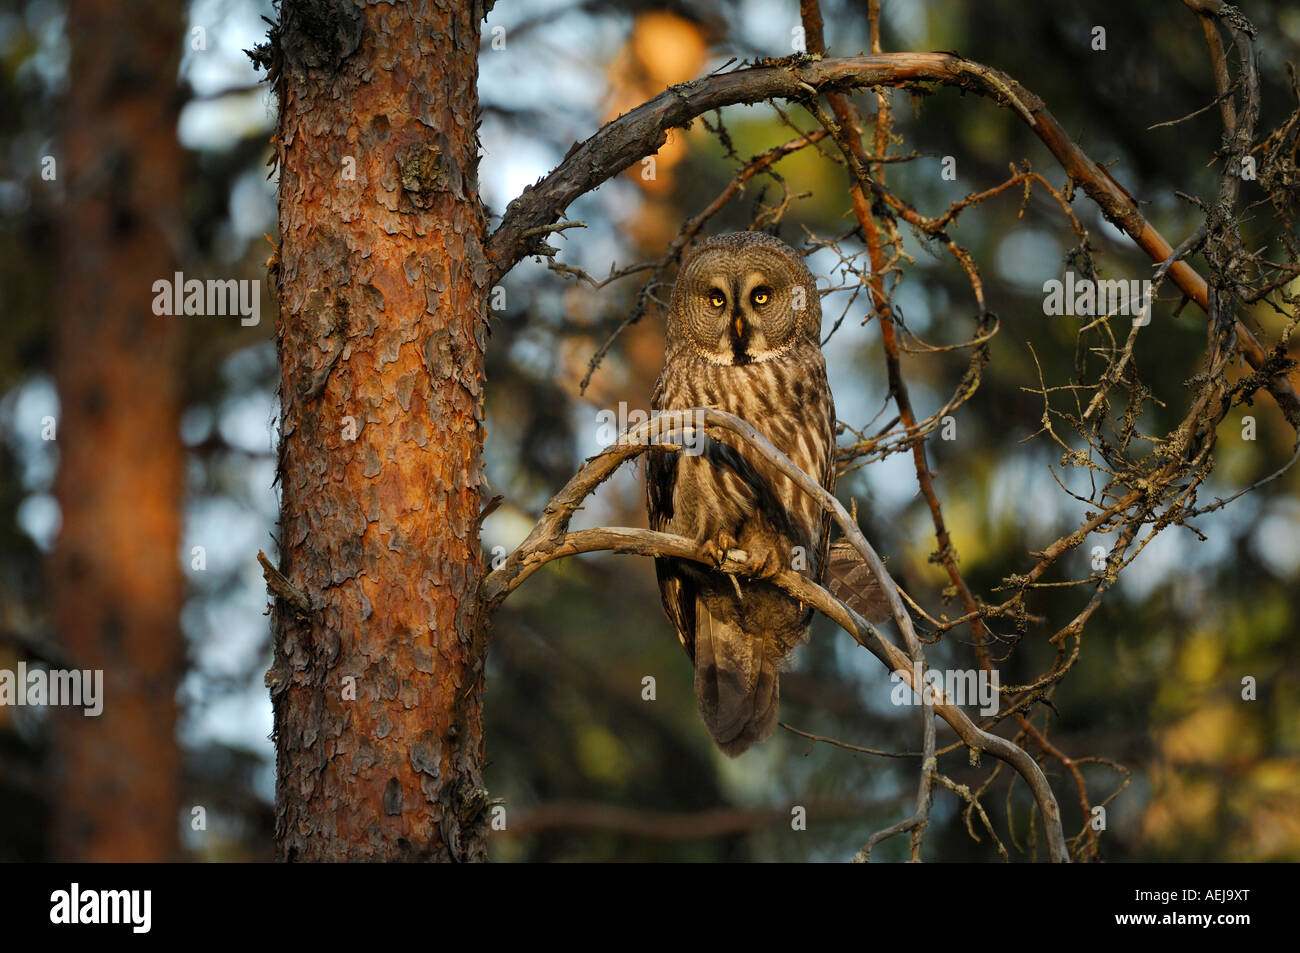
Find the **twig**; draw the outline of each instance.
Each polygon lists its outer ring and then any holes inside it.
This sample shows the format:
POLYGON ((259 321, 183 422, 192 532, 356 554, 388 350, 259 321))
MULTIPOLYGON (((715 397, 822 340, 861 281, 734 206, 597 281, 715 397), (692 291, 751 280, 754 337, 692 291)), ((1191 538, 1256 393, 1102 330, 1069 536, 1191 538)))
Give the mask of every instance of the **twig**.
MULTIPOLYGON (((923 757, 920 752, 894 752, 860 746, 845 742, 836 739, 807 732, 792 726, 784 722, 779 722, 779 726, 794 734, 812 741, 827 744, 844 749, 875 756, 894 758, 900 758, 923 757)), ((809 746, 809 752, 813 751, 813 746, 809 746)))
POLYGON ((258 561, 262 566, 265 580, 271 592, 294 609, 299 617, 304 618, 310 615, 312 608, 311 601, 307 594, 293 585, 269 559, 263 551, 259 550, 257 556, 258 561))

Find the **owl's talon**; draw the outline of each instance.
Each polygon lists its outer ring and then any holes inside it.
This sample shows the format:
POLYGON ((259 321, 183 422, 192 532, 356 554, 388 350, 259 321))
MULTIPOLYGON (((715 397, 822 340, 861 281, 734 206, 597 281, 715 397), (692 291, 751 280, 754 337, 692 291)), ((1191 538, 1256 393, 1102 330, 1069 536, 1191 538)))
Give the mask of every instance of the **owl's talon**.
POLYGON ((737 545, 736 539, 729 534, 724 532, 713 538, 704 540, 701 545, 701 549, 706 558, 718 568, 722 567, 727 559, 728 551, 737 545))
POLYGON ((775 547, 752 552, 747 564, 754 579, 767 580, 773 578, 784 568, 778 551, 775 547))

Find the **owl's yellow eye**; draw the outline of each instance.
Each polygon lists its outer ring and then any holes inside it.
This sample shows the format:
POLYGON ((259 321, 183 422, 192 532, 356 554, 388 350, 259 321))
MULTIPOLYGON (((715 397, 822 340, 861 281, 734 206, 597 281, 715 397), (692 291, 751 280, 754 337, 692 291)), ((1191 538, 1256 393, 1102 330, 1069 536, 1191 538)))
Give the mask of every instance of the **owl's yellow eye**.
POLYGON ((709 296, 709 301, 712 306, 716 308, 722 308, 725 304, 725 296, 720 292, 714 291, 709 296))
POLYGON ((766 290, 756 290, 752 296, 753 305, 760 306, 766 305, 770 299, 770 293, 766 290))

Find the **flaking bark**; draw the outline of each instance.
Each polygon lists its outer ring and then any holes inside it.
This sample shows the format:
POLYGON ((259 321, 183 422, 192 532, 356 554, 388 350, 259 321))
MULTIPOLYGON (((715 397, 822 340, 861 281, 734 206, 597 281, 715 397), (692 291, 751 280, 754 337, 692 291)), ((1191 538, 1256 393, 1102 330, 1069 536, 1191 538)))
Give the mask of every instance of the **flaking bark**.
POLYGON ((306 613, 278 599, 274 613, 277 849, 284 860, 485 860, 481 701, 484 647, 474 612, 481 559, 478 531, 483 433, 484 319, 489 270, 483 250, 485 226, 477 191, 476 83, 481 10, 470 4, 360 5, 340 0, 285 0, 271 43, 254 56, 270 66, 282 105, 277 139, 281 228, 277 256, 282 407, 279 476, 282 494, 278 572, 311 603, 306 613))

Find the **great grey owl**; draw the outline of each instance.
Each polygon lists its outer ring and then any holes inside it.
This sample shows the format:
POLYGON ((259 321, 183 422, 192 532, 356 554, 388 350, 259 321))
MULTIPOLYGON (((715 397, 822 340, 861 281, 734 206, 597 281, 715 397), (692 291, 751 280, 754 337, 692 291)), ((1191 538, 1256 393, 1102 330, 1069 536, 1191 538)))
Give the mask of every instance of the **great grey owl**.
MULTIPOLYGON (((647 461, 647 497, 650 528, 691 538, 719 565, 729 548, 744 550, 760 578, 731 577, 699 563, 667 558, 655 559, 664 608, 695 668, 695 692, 702 718, 720 749, 732 758, 771 735, 777 723, 780 663, 808 633, 812 613, 765 580, 784 568, 799 570, 820 583, 827 563, 829 519, 815 501, 730 434, 718 434, 706 454, 652 453, 647 461)), ((661 411, 708 407, 730 412, 747 421, 821 485, 833 491, 835 479, 835 412, 820 344, 821 308, 814 278, 793 248, 767 234, 743 231, 706 240, 682 263, 672 294, 668 317, 665 365, 655 385, 652 406, 661 411)))

